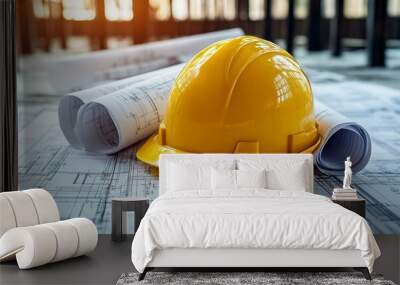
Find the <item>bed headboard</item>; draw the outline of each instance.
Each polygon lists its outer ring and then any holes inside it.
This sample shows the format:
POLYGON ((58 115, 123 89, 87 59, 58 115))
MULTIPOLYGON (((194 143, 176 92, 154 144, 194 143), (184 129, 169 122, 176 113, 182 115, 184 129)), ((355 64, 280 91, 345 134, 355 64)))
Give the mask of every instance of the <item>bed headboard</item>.
POLYGON ((166 189, 167 173, 166 169, 168 161, 191 162, 205 162, 211 165, 215 162, 220 162, 221 160, 229 162, 230 161, 235 162, 235 166, 237 160, 242 159, 250 160, 252 159, 261 160, 259 159, 266 160, 269 162, 285 160, 296 162, 305 161, 305 172, 307 176, 306 178, 308 186, 306 191, 313 193, 313 180, 314 176, 313 171, 313 158, 312 154, 161 154, 159 161, 159 195, 165 193, 166 189))

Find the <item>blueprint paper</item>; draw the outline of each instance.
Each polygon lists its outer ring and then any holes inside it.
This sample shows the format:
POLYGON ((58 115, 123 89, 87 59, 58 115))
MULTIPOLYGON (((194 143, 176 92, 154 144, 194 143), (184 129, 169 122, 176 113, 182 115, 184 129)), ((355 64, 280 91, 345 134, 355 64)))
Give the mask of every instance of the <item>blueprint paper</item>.
POLYGON ((45 60, 39 58, 30 62, 25 64, 24 74, 40 72, 47 74, 49 83, 55 94, 63 94, 80 90, 100 81, 105 81, 115 79, 116 73, 120 79, 122 75, 131 76, 143 72, 150 71, 173 64, 172 62, 179 61, 181 56, 194 55, 202 49, 211 44, 217 41, 243 35, 243 31, 239 28, 220 31, 189 36, 143 44, 133 46, 125 48, 98 51, 80 54, 73 56, 67 56, 51 57, 45 60))
POLYGON ((137 63, 121 66, 111 68, 104 71, 99 77, 94 80, 96 82, 112 81, 126 78, 152 71, 157 70, 169 66, 180 63, 181 62, 180 58, 176 57, 172 57, 168 58, 164 58, 152 60, 145 62, 137 63))
POLYGON ((371 140, 367 131, 360 125, 317 101, 314 104, 316 118, 318 122, 318 129, 322 139, 320 146, 314 153, 314 165, 323 173, 329 175, 342 175, 344 170, 344 162, 347 156, 351 156, 353 174, 361 171, 369 162, 371 155, 371 140))
POLYGON ((89 152, 101 153, 106 154, 114 153, 131 145, 145 138, 153 133, 158 127, 164 116, 168 99, 169 92, 176 77, 181 69, 177 68, 166 73, 137 83, 120 90, 94 100, 85 104, 79 109, 76 124, 75 133, 84 149, 89 152))
MULTIPOLYGON (((81 147, 90 152, 106 154, 112 154, 133 144, 145 138, 157 130, 161 121, 163 120, 170 89, 181 67, 179 64, 177 67, 163 69, 163 70, 146 80, 141 81, 80 106, 74 134, 81 147)), ((314 153, 314 164, 323 173, 329 175, 342 175, 344 168, 344 161, 349 155, 353 163, 353 172, 357 173, 365 167, 369 161, 371 154, 371 141, 368 132, 360 125, 315 100, 315 115, 318 122, 318 129, 322 139, 320 146, 314 153)))
POLYGON ((82 149, 83 147, 79 139, 76 134, 75 130, 77 119, 79 109, 85 104, 106 95, 117 91, 141 81, 145 81, 150 78, 154 78, 163 74, 172 74, 176 76, 181 69, 183 68, 184 64, 179 64, 173 66, 124 79, 86 89, 69 94, 63 97, 60 101, 58 111, 60 127, 68 142, 75 148, 82 149))

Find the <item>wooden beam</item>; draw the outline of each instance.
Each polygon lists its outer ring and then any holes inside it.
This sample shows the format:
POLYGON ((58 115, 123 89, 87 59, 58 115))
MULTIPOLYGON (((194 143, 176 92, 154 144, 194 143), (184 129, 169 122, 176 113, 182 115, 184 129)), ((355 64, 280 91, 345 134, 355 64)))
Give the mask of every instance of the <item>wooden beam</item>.
POLYGON ((264 37, 266 40, 273 41, 272 28, 272 0, 265 0, 264 5, 264 37))
POLYGON ((92 31, 91 42, 92 40, 92 47, 94 42, 98 41, 98 48, 101 49, 107 49, 107 20, 105 14, 105 5, 104 0, 97 0, 96 2, 95 0, 96 13, 96 17, 94 23, 94 27, 92 31))
POLYGON ((286 49, 289 53, 293 53, 294 46, 295 28, 295 13, 294 15, 295 9, 295 0, 288 0, 288 11, 287 20, 286 25, 287 23, 286 43, 286 49))
POLYGON ((18 161, 17 150, 18 146, 17 127, 17 114, 16 91, 16 47, 15 40, 16 25, 15 21, 16 17, 16 4, 15 0, 4 0, 0 2, 0 192, 7 191, 13 191, 18 190, 18 170, 17 165, 18 161))
POLYGON ((134 43, 137 44, 143 43, 147 41, 148 37, 148 32, 147 25, 150 17, 149 16, 149 9, 150 9, 148 0, 141 0, 139 1, 134 1, 134 18, 133 23, 134 39, 134 43))
POLYGON ((67 49, 67 45, 68 33, 67 27, 65 19, 63 15, 63 4, 62 0, 59 4, 60 6, 59 8, 61 12, 60 18, 58 19, 59 23, 59 30, 60 34, 59 35, 62 49, 66 50, 67 49))
POLYGON ((368 0, 367 30, 367 43, 368 65, 371 67, 385 66, 385 59, 386 37, 385 33, 386 33, 387 4, 387 0, 368 0))
POLYGON ((247 1, 241 1, 239 0, 237 3, 237 17, 239 24, 239 26, 243 29, 245 33, 246 33, 250 32, 248 30, 249 12, 249 2, 247 1))
POLYGON ((321 0, 309 0, 308 25, 308 30, 307 34, 308 42, 308 50, 311 51, 318 51, 322 49, 320 33, 321 33, 320 27, 321 23, 321 0))
POLYGON ((34 29, 32 0, 20 0, 16 1, 16 10, 17 21, 16 19, 18 42, 17 40, 18 47, 18 51, 22 54, 31 54, 34 50, 34 42, 33 33, 34 29))
POLYGON ((344 0, 335 0, 335 14, 331 22, 330 30, 331 34, 331 45, 332 55, 336 57, 341 55, 342 51, 342 32, 344 17, 344 0))

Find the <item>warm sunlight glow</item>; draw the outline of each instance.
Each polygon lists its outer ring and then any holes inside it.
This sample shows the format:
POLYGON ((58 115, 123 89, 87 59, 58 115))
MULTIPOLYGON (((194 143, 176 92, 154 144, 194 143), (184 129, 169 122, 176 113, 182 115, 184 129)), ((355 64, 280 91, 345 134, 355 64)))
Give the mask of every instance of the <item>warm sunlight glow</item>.
POLYGON ((211 20, 217 19, 216 18, 217 15, 216 10, 216 0, 206 0, 206 8, 207 18, 211 20))
POLYGON ((50 10, 48 1, 37 0, 33 0, 33 12, 36 18, 49 18, 50 10))
POLYGON ((47 18, 59 18, 61 14, 61 0, 33 0, 32 4, 33 6, 33 13, 36 18, 46 19, 47 18))
POLYGON ((200 20, 205 18, 205 0, 190 0, 190 18, 193 20, 200 20))
POLYGON ((172 0, 172 11, 173 17, 177 20, 185 20, 187 19, 189 15, 188 8, 188 0, 172 0))
POLYGON ((287 17, 288 3, 288 1, 277 0, 273 0, 272 5, 272 17, 276 19, 283 19, 287 17))
POLYGON ((128 21, 132 20, 134 16, 133 5, 133 0, 104 0, 105 2, 105 15, 107 20, 112 21, 128 21))
POLYGON ((250 20, 262 20, 264 17, 264 0, 249 0, 249 16, 250 20))
POLYGON ((94 19, 96 15, 95 4, 95 0, 64 0, 62 1, 63 5, 63 17, 68 20, 85 21, 94 19))
POLYGON ((236 17, 236 1, 228 0, 223 0, 223 13, 224 19, 229 20, 234 20, 236 17))
POLYGON ((170 19, 171 14, 170 1, 171 0, 150 0, 150 6, 154 11, 156 20, 163 21, 170 19))

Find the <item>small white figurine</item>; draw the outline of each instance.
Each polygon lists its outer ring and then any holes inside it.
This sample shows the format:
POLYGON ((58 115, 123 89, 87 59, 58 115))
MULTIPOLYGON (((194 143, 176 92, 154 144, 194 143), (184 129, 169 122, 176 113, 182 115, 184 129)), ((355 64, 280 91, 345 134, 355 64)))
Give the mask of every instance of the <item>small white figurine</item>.
POLYGON ((352 168, 352 163, 350 159, 350 157, 347 157, 346 161, 344 162, 345 166, 344 175, 343 185, 343 189, 352 189, 351 186, 352 175, 352 171, 351 166, 352 168))

